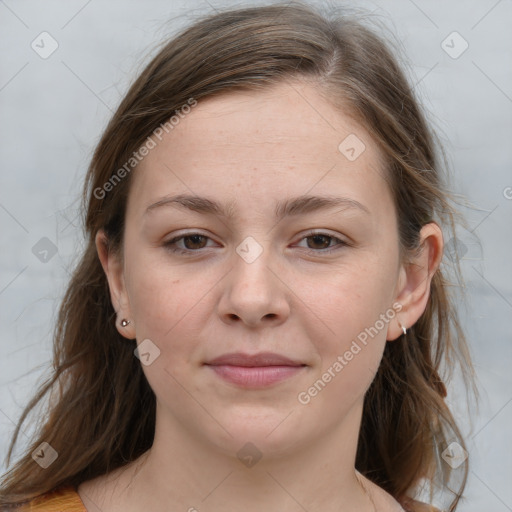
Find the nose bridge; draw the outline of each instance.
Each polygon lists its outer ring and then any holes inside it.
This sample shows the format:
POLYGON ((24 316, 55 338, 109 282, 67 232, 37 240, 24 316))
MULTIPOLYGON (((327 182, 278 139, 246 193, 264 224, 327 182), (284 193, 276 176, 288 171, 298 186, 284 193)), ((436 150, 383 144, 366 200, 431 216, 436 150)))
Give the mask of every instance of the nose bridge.
POLYGON ((245 323, 253 325, 270 318, 283 320, 289 310, 286 297, 282 285, 271 270, 273 258, 271 249, 267 243, 262 240, 261 243, 253 237, 249 236, 244 239, 235 249, 233 256, 233 268, 228 277, 228 284, 225 288, 219 306, 219 312, 223 317, 232 319, 237 317, 245 323))
POLYGON ((235 254, 233 260, 234 269, 232 281, 232 289, 238 289, 242 294, 244 290, 252 295, 246 300, 260 301, 267 300, 270 293, 270 289, 273 285, 269 268, 272 263, 272 256, 268 241, 264 241, 258 242, 253 236, 247 236, 235 249, 235 254))

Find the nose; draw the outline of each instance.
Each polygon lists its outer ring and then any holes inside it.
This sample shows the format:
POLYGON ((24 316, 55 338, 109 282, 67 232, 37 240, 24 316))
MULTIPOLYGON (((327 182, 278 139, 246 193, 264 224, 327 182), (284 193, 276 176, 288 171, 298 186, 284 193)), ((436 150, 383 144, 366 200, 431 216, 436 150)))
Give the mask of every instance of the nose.
POLYGON ((218 304, 218 313, 224 322, 230 324, 242 323, 251 328, 270 326, 276 326, 284 322, 288 318, 290 311, 289 298, 290 294, 287 285, 278 277, 279 271, 273 268, 269 257, 267 257, 269 251, 265 250, 256 260, 249 263, 235 253, 233 259, 233 267, 224 280, 224 287, 221 298, 218 304))

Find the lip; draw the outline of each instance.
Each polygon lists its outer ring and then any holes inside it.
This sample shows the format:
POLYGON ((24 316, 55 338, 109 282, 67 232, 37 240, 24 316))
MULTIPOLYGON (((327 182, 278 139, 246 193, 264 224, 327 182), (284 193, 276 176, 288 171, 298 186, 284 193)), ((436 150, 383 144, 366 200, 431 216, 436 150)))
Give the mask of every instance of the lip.
POLYGON ((220 356, 205 364, 212 365, 228 365, 246 367, 282 366, 292 366, 296 367, 301 366, 305 366, 304 364, 278 354, 270 352, 264 352, 256 354, 231 353, 220 356))
POLYGON ((226 354, 218 357, 205 364, 213 370, 216 375, 229 382, 242 387, 261 387, 268 386, 287 379, 300 372, 306 365, 281 355, 267 352, 252 355, 240 353, 236 353, 226 354))

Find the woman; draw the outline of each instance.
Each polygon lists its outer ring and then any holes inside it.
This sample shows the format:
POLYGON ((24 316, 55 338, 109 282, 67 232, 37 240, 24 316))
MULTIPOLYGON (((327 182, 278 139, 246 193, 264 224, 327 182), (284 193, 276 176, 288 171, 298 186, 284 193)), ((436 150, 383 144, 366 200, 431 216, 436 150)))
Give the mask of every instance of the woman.
POLYGON ((135 511, 139 510, 354 511, 432 511, 435 491, 448 492, 449 510, 456 510, 468 471, 463 438, 445 402, 446 388, 438 372, 445 358, 455 357, 468 372, 470 364, 442 263, 443 229, 453 229, 454 217, 429 129, 408 83, 386 44, 363 24, 344 16, 330 18, 303 4, 277 5, 226 11, 201 19, 167 44, 138 77, 111 120, 92 158, 84 192, 88 244, 63 300, 55 337, 55 375, 26 408, 10 448, 28 411, 50 390, 51 410, 28 453, 3 478, 1 505, 25 504, 27 510, 135 511))

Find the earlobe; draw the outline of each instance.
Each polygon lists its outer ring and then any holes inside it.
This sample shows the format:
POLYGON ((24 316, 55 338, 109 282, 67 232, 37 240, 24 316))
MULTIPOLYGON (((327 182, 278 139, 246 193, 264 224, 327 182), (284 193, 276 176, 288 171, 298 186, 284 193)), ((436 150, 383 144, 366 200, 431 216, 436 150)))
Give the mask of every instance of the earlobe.
POLYGON ((121 262, 118 255, 109 250, 109 245, 107 236, 103 229, 99 229, 96 235, 95 242, 98 256, 106 276, 109 286, 111 302, 117 314, 116 325, 119 333, 129 339, 135 339, 135 332, 133 322, 127 319, 131 318, 131 312, 124 282, 123 270, 121 262))
POLYGON ((388 327, 387 335, 386 340, 389 341, 393 341, 397 340, 400 336, 406 336, 407 332, 407 327, 399 320, 397 315, 396 319, 391 322, 388 327))
POLYGON ((432 222, 423 226, 420 232, 420 238, 419 249, 415 255, 402 265, 398 281, 399 282, 397 294, 395 301, 402 304, 402 309, 394 322, 390 323, 387 335, 387 340, 392 341, 405 334, 403 328, 408 329, 414 325, 426 309, 430 295, 430 287, 433 276, 438 269, 442 257, 443 247, 443 236, 440 228, 436 223, 432 222))

